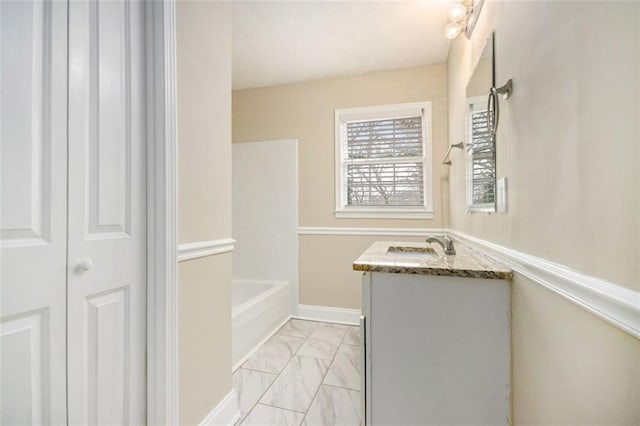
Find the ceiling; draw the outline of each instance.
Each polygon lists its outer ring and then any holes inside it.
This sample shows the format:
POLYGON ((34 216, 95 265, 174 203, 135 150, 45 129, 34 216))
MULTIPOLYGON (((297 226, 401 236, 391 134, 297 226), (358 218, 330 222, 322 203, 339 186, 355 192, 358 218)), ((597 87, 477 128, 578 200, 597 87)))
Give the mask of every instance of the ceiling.
POLYGON ((233 3, 233 89, 241 89, 268 86, 383 70, 398 69, 445 62, 450 41, 444 37, 443 30, 448 21, 447 10, 451 2, 442 0, 393 1, 317 1, 237 1, 233 3))

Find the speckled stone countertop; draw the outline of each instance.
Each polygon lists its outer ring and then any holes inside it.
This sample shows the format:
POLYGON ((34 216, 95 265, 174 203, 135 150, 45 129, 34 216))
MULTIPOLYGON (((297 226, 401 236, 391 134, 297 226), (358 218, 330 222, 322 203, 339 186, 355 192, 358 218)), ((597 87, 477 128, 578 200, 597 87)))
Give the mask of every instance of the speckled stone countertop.
POLYGON ((437 244, 432 244, 413 242, 393 242, 387 241, 373 243, 353 264, 353 270, 359 271, 447 276, 512 280, 512 270, 501 263, 478 251, 466 246, 457 240, 455 240, 456 255, 445 255, 441 247, 437 244))

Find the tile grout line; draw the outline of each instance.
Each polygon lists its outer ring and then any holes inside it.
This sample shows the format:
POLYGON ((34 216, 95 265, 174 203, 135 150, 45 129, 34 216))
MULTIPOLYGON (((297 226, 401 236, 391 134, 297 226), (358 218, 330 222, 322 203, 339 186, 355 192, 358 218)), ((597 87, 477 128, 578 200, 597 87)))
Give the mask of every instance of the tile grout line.
POLYGON ((287 411, 292 413, 301 414, 304 418, 305 413, 303 412, 290 409, 286 408, 279 407, 274 405, 260 402, 259 402, 255 405, 262 405, 267 406, 281 410, 287 411))
POLYGON ((346 335, 346 330, 342 337, 339 344, 337 349, 322 378, 312 398, 310 403, 305 412, 302 422, 306 421, 309 410, 317 396, 320 388, 322 387, 324 380, 334 362, 340 347, 346 335))
MULTIPOLYGON (((306 341, 306 337, 293 336, 281 335, 277 332, 268 339, 262 343, 254 355, 261 349, 266 345, 275 337, 303 339, 303 345, 306 341)), ((257 370, 259 369, 245 367, 245 365, 253 356, 247 360, 237 369, 241 369, 243 368, 249 370, 262 372, 272 374, 279 375, 281 372, 275 373, 272 371, 257 370)), ((289 363, 287 362, 285 366, 289 363)))
POLYGON ((278 374, 280 373, 275 373, 271 371, 258 370, 258 369, 253 368, 239 367, 234 374, 238 371, 240 370, 244 370, 262 373, 264 374, 268 374, 274 376, 280 375, 278 374))
MULTIPOLYGON (((349 362, 352 361, 349 355, 345 354, 349 363, 353 365, 356 369, 359 379, 363 378, 362 377, 362 373, 360 364, 359 359, 362 352, 362 348, 358 345, 351 345, 343 343, 339 346, 341 347, 344 346, 350 348, 354 351, 357 347, 358 354, 358 358, 357 356, 353 363, 349 362)), ((357 389, 349 387, 349 381, 346 374, 344 374, 342 379, 338 379, 347 384, 343 386, 325 383, 326 386, 330 386, 338 388, 361 392, 362 389, 357 389)), ((340 348, 337 350, 340 351, 340 348)))
POLYGON ((341 389, 359 393, 360 391, 361 390, 349 388, 347 387, 334 385, 323 383, 324 386, 326 386, 341 389))
MULTIPOLYGON (((352 345, 344 342, 347 335, 349 327, 360 328, 356 326, 345 326, 343 335, 337 345, 335 353, 330 361, 324 358, 304 355, 298 355, 303 346, 307 343, 314 331, 322 325, 326 324, 331 326, 335 323, 319 321, 300 320, 303 321, 315 323, 315 325, 308 336, 293 336, 276 332, 273 336, 278 335, 283 337, 302 338, 304 340, 297 350, 291 356, 283 368, 277 373, 269 372, 248 368, 242 366, 238 369, 242 369, 275 376, 267 388, 261 394, 242 420, 242 424, 255 409, 258 405, 262 405, 289 412, 303 415, 302 422, 305 421, 309 410, 313 402, 317 397, 320 387, 324 385, 324 381, 331 367, 334 363, 341 345, 358 347, 361 345, 352 345), (313 396, 309 405, 304 412, 289 409, 261 402, 261 400, 264 396, 271 388, 276 381, 281 377, 282 373, 296 356, 325 361, 329 361, 327 368, 321 379, 319 384, 313 396)), ((339 386, 327 385, 326 386, 342 389, 355 392, 361 392, 357 390, 339 386)), ((337 327, 338 330, 343 327, 337 327)))
MULTIPOLYGON (((249 416, 258 404, 259 404, 260 400, 264 394, 268 390, 279 375, 278 373, 273 379, 267 388, 258 398, 257 402, 253 404, 244 417, 240 419, 242 423, 238 423, 238 426, 241 426, 244 422, 249 416)), ((258 372, 263 373, 262 371, 254 370, 249 370, 258 372)), ((242 367, 239 369, 238 370, 242 369, 242 367)), ((273 376, 273 373, 269 373, 272 374, 273 376)))
MULTIPOLYGON (((292 354, 290 358, 280 372, 277 373, 275 378, 258 398, 257 402, 250 409, 244 419, 246 419, 253 411, 258 404, 260 404, 261 400, 268 391, 273 385, 280 376, 283 371, 284 371, 291 361, 297 354, 307 340, 309 336, 304 337, 304 341, 296 351, 292 354)), ((267 404, 262 405, 267 405, 276 408, 287 410, 285 409, 281 407, 277 407, 267 404)), ((306 413, 303 413, 291 410, 288 410, 289 411, 297 412, 306 416, 306 413)), ((313 332, 318 325, 316 325, 309 335, 313 332)), ((277 331, 275 335, 279 335, 277 331)), ((289 337, 295 337, 293 336, 286 336, 289 337)))

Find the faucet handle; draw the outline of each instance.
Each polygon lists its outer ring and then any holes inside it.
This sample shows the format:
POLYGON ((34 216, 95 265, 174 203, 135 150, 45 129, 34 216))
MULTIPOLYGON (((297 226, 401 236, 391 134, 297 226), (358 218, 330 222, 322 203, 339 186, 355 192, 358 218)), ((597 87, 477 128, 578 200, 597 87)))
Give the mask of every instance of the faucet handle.
POLYGON ((455 255, 457 253, 456 252, 453 240, 449 236, 445 235, 444 237, 445 245, 445 254, 451 255, 455 255))
POLYGON ((442 239, 435 237, 428 237, 426 240, 427 243, 438 243, 442 248, 446 255, 455 255, 456 253, 453 241, 449 236, 443 234, 442 239))

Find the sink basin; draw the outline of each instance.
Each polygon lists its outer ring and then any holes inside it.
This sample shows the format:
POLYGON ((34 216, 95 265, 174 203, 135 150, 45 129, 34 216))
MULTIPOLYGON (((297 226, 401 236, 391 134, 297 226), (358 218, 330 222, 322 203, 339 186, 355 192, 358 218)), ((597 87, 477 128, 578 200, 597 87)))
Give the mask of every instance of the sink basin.
POLYGON ((414 258, 437 257, 438 253, 434 249, 430 247, 423 247, 401 246, 390 246, 387 251, 385 255, 390 256, 404 258, 414 258))

